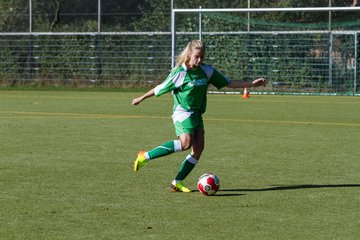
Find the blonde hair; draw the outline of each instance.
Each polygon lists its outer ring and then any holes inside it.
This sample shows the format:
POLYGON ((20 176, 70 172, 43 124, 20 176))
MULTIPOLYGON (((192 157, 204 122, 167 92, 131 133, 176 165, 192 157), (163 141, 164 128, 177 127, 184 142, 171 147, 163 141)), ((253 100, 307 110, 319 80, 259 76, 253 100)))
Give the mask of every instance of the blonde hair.
POLYGON ((189 56, 193 50, 197 49, 202 50, 205 55, 205 45, 202 41, 198 40, 191 40, 184 49, 176 58, 176 66, 174 67, 178 67, 180 66, 184 63, 188 63, 190 59, 190 56, 189 56))

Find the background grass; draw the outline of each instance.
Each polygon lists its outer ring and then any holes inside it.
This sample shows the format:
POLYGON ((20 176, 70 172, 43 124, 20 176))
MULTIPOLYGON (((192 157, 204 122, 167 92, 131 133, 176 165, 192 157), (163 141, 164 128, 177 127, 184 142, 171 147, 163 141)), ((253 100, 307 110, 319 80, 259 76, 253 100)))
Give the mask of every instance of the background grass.
POLYGON ((358 210, 360 199, 359 161, 360 117, 360 98, 346 97, 253 96, 247 100, 238 96, 208 95, 208 112, 204 115, 206 134, 206 147, 201 161, 186 180, 188 186, 196 190, 196 179, 204 172, 214 172, 221 178, 221 189, 215 197, 206 197, 197 192, 186 194, 169 192, 168 187, 187 152, 175 154, 153 161, 135 175, 132 171, 132 164, 138 149, 148 149, 174 138, 174 130, 170 119, 172 104, 171 96, 150 99, 135 107, 130 105, 131 99, 140 94, 133 93, 56 91, 0 91, 0 239, 222 239, 358 239, 360 226, 358 210))

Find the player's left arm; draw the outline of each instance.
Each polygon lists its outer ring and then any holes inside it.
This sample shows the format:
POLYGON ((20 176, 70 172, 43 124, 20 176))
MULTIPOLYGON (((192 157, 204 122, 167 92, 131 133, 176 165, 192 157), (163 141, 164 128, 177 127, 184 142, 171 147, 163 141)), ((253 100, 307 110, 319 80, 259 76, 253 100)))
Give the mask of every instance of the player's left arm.
POLYGON ((227 87, 232 88, 244 88, 251 87, 266 86, 266 80, 263 78, 259 78, 249 82, 244 82, 240 80, 231 80, 231 81, 227 87))

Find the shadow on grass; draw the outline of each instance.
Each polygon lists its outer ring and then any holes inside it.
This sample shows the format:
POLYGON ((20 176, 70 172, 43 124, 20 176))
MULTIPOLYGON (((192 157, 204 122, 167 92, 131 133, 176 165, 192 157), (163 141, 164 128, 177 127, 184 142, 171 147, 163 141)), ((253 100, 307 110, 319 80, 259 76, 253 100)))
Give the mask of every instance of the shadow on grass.
POLYGON ((230 197, 243 196, 247 194, 233 193, 218 193, 222 191, 218 190, 220 191, 213 196, 218 197, 230 197))
POLYGON ((356 187, 360 187, 360 184, 327 184, 323 185, 311 184, 305 184, 301 185, 297 185, 279 186, 272 186, 267 188, 251 189, 245 189, 247 188, 239 189, 220 189, 219 192, 253 192, 272 191, 293 190, 302 189, 308 189, 327 188, 343 188, 356 187))
MULTIPOLYGON (((228 197, 243 196, 247 194, 241 193, 220 193, 223 192, 231 192, 231 191, 235 192, 238 190, 232 189, 227 189, 223 190, 219 190, 215 195, 212 196, 217 197, 224 196, 228 197)), ((193 190, 193 192, 199 192, 199 190, 193 190)))
MULTIPOLYGON (((216 197, 230 197, 243 196, 247 194, 241 193, 236 193, 239 192, 253 192, 274 191, 292 190, 303 189, 307 189, 328 188, 345 188, 356 187, 360 187, 360 184, 328 184, 324 185, 308 184, 302 184, 304 185, 299 185, 277 186, 271 186, 267 188, 251 189, 246 188, 236 189, 221 189, 213 196, 216 197)), ((197 190, 193 190, 193 192, 200 192, 197 190)))

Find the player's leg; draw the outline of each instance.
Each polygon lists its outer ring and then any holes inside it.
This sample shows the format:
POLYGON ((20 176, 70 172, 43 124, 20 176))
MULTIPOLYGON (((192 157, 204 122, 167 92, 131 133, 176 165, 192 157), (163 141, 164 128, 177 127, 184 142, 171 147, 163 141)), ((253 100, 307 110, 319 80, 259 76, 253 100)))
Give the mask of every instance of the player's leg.
POLYGON ((169 141, 145 153, 144 154, 147 159, 153 159, 168 155, 175 152, 179 152, 190 149, 192 147, 193 137, 192 133, 187 133, 189 132, 185 131, 180 134, 180 135, 178 140, 169 141))
POLYGON ((172 181, 171 189, 174 191, 191 192, 191 190, 184 186, 182 182, 190 173, 194 168, 200 158, 201 155, 204 148, 204 130, 200 128, 199 129, 195 129, 195 131, 193 135, 191 135, 192 143, 192 150, 191 152, 182 163, 178 172, 173 182, 172 181))
POLYGON ((165 144, 160 145, 149 151, 148 152, 140 151, 134 164, 134 172, 136 172, 148 162, 149 160, 157 158, 168 155, 175 152, 180 152, 183 150, 182 145, 180 140, 172 140, 174 141, 170 141, 163 143, 165 144))
MULTIPOLYGON (((134 168, 134 172, 136 172, 142 167, 150 160, 164 156, 168 155, 175 152, 180 152, 184 150, 182 141, 180 139, 176 139, 178 140, 169 141, 162 144, 147 152, 141 151, 138 155, 136 161, 135 159, 134 168)), ((177 136, 179 136, 184 133, 185 133, 183 129, 183 124, 179 122, 175 122, 177 123, 174 123, 177 136)), ((188 140, 191 142, 191 139, 188 140)), ((187 147, 189 146, 184 146, 187 147)))
POLYGON ((201 156, 204 149, 205 143, 205 132, 203 128, 200 128, 195 130, 194 141, 192 145, 192 150, 191 154, 195 159, 199 160, 201 156))
POLYGON ((181 166, 175 178, 175 180, 181 181, 185 179, 189 174, 195 166, 200 158, 201 155, 204 148, 204 130, 202 129, 195 129, 194 135, 190 135, 192 136, 192 150, 191 152, 186 158, 181 165, 181 166))
POLYGON ((184 150, 190 149, 192 145, 192 139, 191 135, 194 131, 194 122, 196 122, 199 117, 191 115, 180 121, 174 121, 176 136, 179 136, 178 140, 169 141, 147 152, 142 152, 144 151, 139 152, 134 164, 134 172, 137 172, 141 167, 145 166, 148 161, 157 158, 168 155, 175 152, 180 152, 184 150), (180 136, 185 136, 181 138, 180 136))
POLYGON ((168 155, 175 152, 180 152, 183 150, 182 145, 180 140, 174 140, 163 143, 163 144, 158 146, 151 150, 146 153, 145 156, 148 159, 153 159, 168 155))

